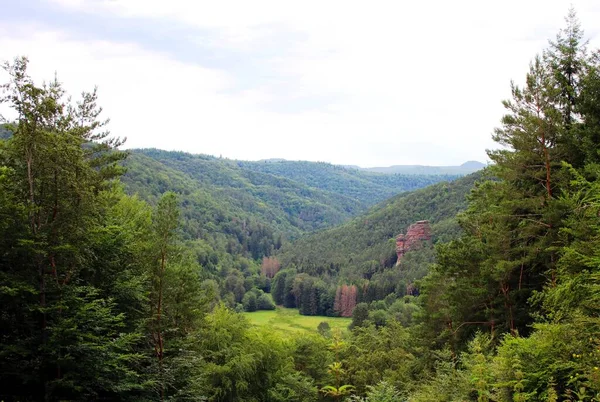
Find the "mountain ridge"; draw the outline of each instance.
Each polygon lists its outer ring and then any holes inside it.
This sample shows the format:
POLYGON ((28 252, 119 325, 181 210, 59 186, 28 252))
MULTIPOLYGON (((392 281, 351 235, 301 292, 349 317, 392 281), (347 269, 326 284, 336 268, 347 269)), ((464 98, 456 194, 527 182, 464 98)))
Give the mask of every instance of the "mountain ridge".
POLYGON ((328 162, 320 161, 314 162, 302 160, 289 160, 282 158, 268 158, 255 161, 240 161, 247 163, 263 163, 267 164, 290 163, 298 162, 301 163, 305 162, 309 163, 326 164, 342 167, 347 169, 387 174, 447 174, 466 175, 485 168, 487 164, 474 160, 469 160, 459 165, 428 165, 416 164, 398 165, 367 167, 362 167, 358 165, 346 164, 335 164, 328 162))
POLYGON ((361 168, 361 170, 380 173, 391 174, 446 174, 465 175, 473 173, 487 167, 484 163, 472 160, 473 161, 467 161, 460 165, 456 166, 439 166, 417 165, 394 165, 386 167, 379 167, 361 168))

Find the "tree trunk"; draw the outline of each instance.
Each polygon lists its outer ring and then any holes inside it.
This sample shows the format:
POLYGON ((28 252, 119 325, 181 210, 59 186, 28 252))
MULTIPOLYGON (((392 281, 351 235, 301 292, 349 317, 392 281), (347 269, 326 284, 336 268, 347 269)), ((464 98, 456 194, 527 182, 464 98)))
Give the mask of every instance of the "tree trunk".
POLYGON ((164 402, 164 387, 163 364, 163 359, 164 347, 162 335, 161 320, 162 311, 163 295, 163 280, 165 268, 166 260, 166 249, 161 250, 161 262, 159 278, 158 300, 157 309, 157 331, 158 353, 159 367, 160 389, 160 400, 164 402))

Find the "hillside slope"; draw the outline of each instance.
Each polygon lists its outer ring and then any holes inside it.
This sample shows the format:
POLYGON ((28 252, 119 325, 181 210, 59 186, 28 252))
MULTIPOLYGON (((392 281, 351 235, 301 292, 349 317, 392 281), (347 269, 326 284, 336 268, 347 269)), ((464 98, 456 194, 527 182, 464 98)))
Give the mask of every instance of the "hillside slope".
POLYGON ((349 279, 362 277, 367 271, 392 266, 396 263, 395 244, 395 236, 399 233, 404 232, 409 225, 418 220, 429 220, 432 225, 433 241, 445 241, 460 232, 455 220, 456 215, 467 206, 466 197, 476 180, 482 176, 480 172, 449 182, 443 182, 409 193, 396 196, 374 207, 368 212, 340 226, 304 237, 281 249, 279 256, 284 266, 295 266, 300 271, 316 275, 338 275, 349 279))
POLYGON ((275 160, 258 162, 238 161, 232 162, 244 170, 265 173, 287 178, 311 187, 331 192, 355 199, 368 206, 376 204, 401 192, 416 190, 441 181, 457 179, 462 174, 442 174, 438 173, 430 174, 423 174, 411 172, 410 174, 389 174, 362 170, 319 162, 275 160))
POLYGON ((209 230, 212 225, 220 225, 221 223, 254 219, 292 237, 301 233, 335 225, 364 210, 365 206, 358 201, 340 195, 314 189, 281 177, 242 170, 209 158, 194 155, 151 150, 153 151, 133 152, 125 162, 128 170, 123 179, 130 193, 138 193, 142 198, 152 201, 165 191, 173 191, 181 195, 185 218, 198 224, 201 230, 209 230))

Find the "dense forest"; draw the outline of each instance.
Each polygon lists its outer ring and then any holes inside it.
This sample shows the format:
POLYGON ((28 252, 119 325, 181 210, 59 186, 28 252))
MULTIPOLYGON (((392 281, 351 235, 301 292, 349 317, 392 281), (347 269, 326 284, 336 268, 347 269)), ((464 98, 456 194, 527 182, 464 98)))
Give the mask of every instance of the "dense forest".
POLYGON ((0 400, 11 401, 454 401, 600 401, 600 50, 589 50, 574 12, 569 12, 564 29, 531 62, 522 85, 511 84, 511 98, 503 102, 506 111, 492 137, 500 147, 487 153, 492 162, 484 171, 445 183, 450 177, 386 175, 329 165, 300 162, 246 162, 157 150, 119 151, 122 140, 110 135, 95 89, 73 102, 57 79, 39 85, 29 75, 26 57, 3 65, 10 80, 1 87, 1 99, 18 116, 0 129, 0 400), (250 324, 241 311, 276 309, 276 305, 299 309, 301 314, 352 317, 349 330, 337 333, 320 324, 318 332, 286 334, 250 324), (398 257, 395 238, 417 220, 430 222, 432 239, 398 257))
POLYGON ((219 248, 219 243, 228 242, 230 254, 246 253, 255 259, 271 255, 280 243, 274 244, 274 237, 280 242, 295 238, 305 233, 338 225, 359 214, 366 211, 368 207, 393 195, 457 177, 445 175, 397 175, 364 173, 329 164, 309 162, 286 162, 272 163, 235 161, 209 156, 149 149, 132 151, 125 163, 127 171, 122 180, 128 193, 138 195, 153 205, 164 191, 175 191, 181 197, 183 224, 182 229, 187 238, 203 238, 214 248, 219 248), (253 238, 263 245, 259 248, 246 246, 253 233, 263 231, 253 238))
POLYGON ((278 255, 286 265, 293 264, 303 271, 321 274, 324 267, 333 263, 336 268, 336 274, 349 278, 361 277, 367 272, 360 272, 361 266, 372 265, 381 268, 389 268, 395 264, 395 244, 392 239, 415 221, 427 218, 431 223, 435 243, 447 240, 458 235, 461 230, 456 220, 456 215, 467 207, 466 197, 481 173, 476 173, 451 182, 442 182, 417 191, 401 194, 378 204, 366 213, 342 225, 303 237, 291 244, 284 246, 278 255))

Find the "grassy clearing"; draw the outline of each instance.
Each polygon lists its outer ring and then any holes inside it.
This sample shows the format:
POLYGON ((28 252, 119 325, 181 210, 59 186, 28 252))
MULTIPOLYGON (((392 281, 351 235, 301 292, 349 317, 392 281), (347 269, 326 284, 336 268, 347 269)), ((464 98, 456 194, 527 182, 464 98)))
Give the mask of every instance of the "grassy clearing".
POLYGON ((300 315, 298 310, 280 307, 275 310, 267 311, 260 311, 249 313, 243 313, 253 325, 265 326, 282 332, 289 333, 304 331, 317 332, 317 326, 324 321, 328 322, 332 330, 337 328, 344 332, 351 322, 351 318, 314 316, 306 316, 300 315))

